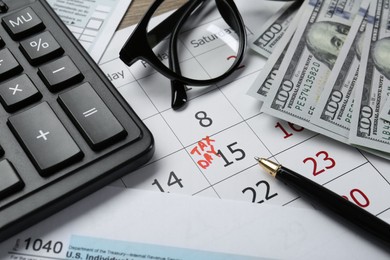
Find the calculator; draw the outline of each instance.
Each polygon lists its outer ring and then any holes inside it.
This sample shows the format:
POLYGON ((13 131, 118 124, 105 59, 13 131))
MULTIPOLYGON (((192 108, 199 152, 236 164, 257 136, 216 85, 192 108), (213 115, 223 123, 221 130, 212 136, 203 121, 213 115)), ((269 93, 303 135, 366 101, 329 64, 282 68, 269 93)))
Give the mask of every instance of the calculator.
POLYGON ((46 2, 42 0, 2 0, 0 4, 0 185, 0 242, 69 205, 146 163, 153 156, 154 146, 153 136, 136 114, 46 2))

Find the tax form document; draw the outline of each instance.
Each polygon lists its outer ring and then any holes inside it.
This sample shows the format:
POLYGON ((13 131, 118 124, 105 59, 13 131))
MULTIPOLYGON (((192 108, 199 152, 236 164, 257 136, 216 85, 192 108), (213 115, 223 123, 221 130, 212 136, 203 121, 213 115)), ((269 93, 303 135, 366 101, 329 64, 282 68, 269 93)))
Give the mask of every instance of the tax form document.
POLYGON ((91 0, 87 1, 69 0, 47 0, 47 1, 74 35, 97 63, 99 61, 111 39, 116 29, 127 10, 132 0, 91 0))
POLYGON ((219 200, 197 196, 192 197, 175 194, 160 194, 156 192, 117 188, 108 186, 27 230, 2 243, 0 247, 0 259, 9 260, 81 259, 86 260, 136 260, 147 259, 170 260, 243 260, 268 259, 389 259, 389 255, 376 245, 362 236, 358 235, 319 211, 295 207, 283 207, 271 205, 258 205, 236 201, 219 200))

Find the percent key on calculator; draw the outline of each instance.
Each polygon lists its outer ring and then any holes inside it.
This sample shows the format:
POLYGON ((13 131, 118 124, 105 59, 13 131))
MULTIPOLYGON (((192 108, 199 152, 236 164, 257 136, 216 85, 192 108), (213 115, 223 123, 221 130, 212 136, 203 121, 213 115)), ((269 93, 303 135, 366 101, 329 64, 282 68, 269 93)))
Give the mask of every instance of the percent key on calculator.
POLYGON ((50 32, 46 31, 35 36, 20 42, 20 48, 23 53, 32 65, 37 65, 61 55, 65 52, 62 48, 54 38, 50 32))

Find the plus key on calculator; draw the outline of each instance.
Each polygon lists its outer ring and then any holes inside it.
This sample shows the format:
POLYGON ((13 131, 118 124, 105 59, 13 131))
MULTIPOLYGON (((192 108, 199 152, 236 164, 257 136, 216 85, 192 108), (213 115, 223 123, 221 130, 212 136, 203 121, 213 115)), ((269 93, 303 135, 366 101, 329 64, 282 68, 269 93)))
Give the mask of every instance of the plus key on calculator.
POLYGON ((151 158, 154 150, 154 141, 150 132, 123 98, 44 0, 5 0, 0 2, 0 134, 0 241, 4 240, 20 231, 54 213, 144 164, 151 158))

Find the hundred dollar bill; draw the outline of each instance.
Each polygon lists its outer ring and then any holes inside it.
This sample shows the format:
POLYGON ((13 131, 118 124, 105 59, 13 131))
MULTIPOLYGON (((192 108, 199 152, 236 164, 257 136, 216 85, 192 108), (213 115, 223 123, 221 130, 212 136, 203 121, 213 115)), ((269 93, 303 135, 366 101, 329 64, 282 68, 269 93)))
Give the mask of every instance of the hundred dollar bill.
POLYGON ((375 12, 373 12, 373 19, 367 19, 366 34, 364 38, 362 55, 354 106, 349 141, 354 144, 367 147, 378 150, 383 152, 390 153, 390 122, 380 118, 380 113, 385 104, 386 100, 390 94, 390 61, 389 57, 390 51, 390 0, 376 0, 370 4, 375 6, 375 12))
POLYGON ((381 110, 380 115, 379 115, 381 119, 385 120, 390 122, 390 98, 387 98, 387 99, 382 109, 381 110))
POLYGON ((264 101, 271 86, 276 77, 277 72, 287 50, 289 42, 290 42, 297 27, 301 15, 303 11, 303 8, 300 8, 297 15, 296 15, 286 31, 283 37, 283 41, 280 42, 274 50, 268 59, 267 62, 261 71, 248 91, 247 94, 259 100, 264 101))
POLYGON ((278 76, 268 94, 262 108, 264 112, 321 133, 328 131, 309 123, 321 94, 324 85, 336 60, 346 38, 355 16, 358 12, 360 5, 360 0, 310 0, 305 6, 305 10, 299 22, 298 26, 279 69, 278 76))
POLYGON ((319 101, 309 122, 329 130, 336 134, 340 135, 347 143, 352 117, 352 108, 354 100, 355 87, 359 73, 359 68, 362 44, 362 40, 364 35, 366 22, 365 19, 367 13, 370 0, 363 0, 357 16, 355 18, 345 42, 337 58, 336 62, 324 87, 319 101))
POLYGON ((300 0, 287 3, 267 21, 257 34, 261 35, 249 46, 254 50, 260 54, 267 58, 272 54, 278 43, 282 38, 292 21, 299 8, 302 2, 303 1, 300 0))

